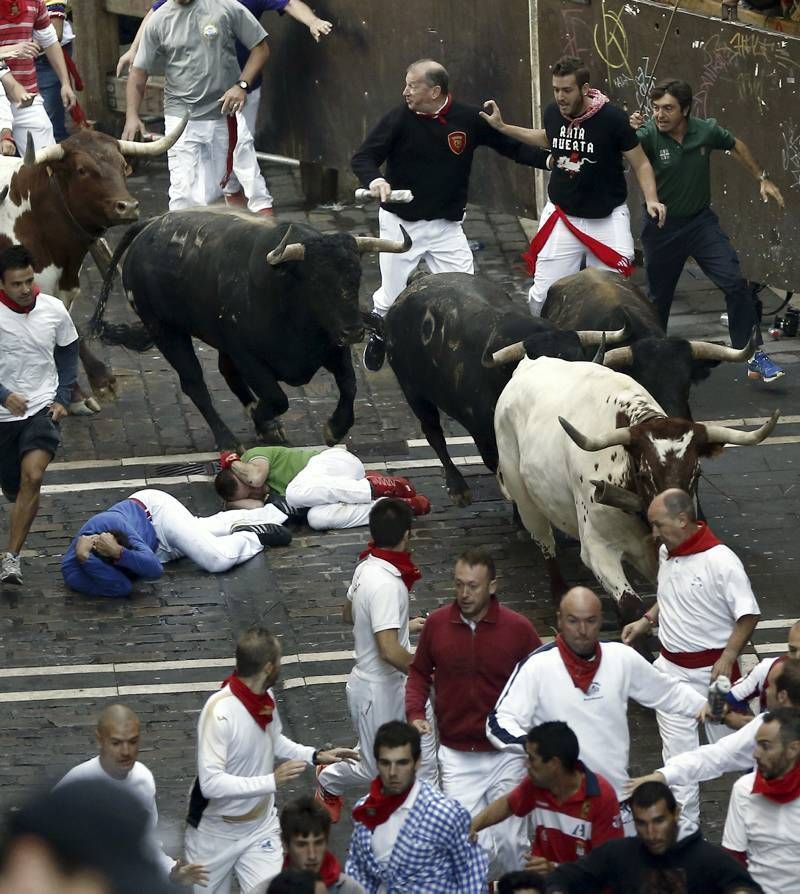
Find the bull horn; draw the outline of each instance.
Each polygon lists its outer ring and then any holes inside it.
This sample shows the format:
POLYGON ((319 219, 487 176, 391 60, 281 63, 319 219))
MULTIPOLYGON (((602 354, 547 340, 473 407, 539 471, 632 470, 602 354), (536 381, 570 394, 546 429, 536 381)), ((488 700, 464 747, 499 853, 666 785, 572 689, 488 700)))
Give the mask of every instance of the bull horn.
POLYGON ((599 345, 603 336, 608 344, 615 344, 627 337, 627 326, 624 326, 620 329, 607 332, 600 330, 576 330, 576 333, 582 346, 586 347, 599 345))
POLYGON ((291 224, 287 229, 285 234, 278 246, 267 254, 267 262, 274 267, 288 261, 301 261, 305 259, 305 245, 301 243, 289 242, 292 231, 291 224))
POLYGON ((597 348, 597 350, 591 362, 601 365, 604 363, 606 352, 606 333, 604 332, 601 340, 597 348))
POLYGON ((6 184, 0 192, 0 206, 4 202, 7 197, 9 190, 9 186, 6 184))
POLYGON ((591 479, 590 483, 595 486, 594 500, 596 504, 609 506, 633 513, 639 513, 643 511, 642 499, 636 494, 624 488, 611 484, 607 481, 591 479))
POLYGON ((32 132, 28 130, 27 134, 25 151, 23 157, 23 165, 33 165, 36 161, 36 153, 34 145, 32 132))
POLYGON ((524 342, 521 341, 495 351, 490 356, 487 349, 482 359, 482 365, 486 368, 492 368, 508 364, 514 362, 518 362, 526 356, 526 352, 524 346, 524 342))
POLYGON ((620 369, 628 367, 633 364, 633 353, 630 347, 614 348, 606 353, 603 363, 604 366, 610 369, 620 369))
POLYGON ((705 341, 689 341, 692 351, 692 359, 726 362, 744 362, 751 358, 757 347, 756 329, 754 329, 749 342, 744 348, 737 349, 705 341))
POLYGON ((184 116, 176 127, 169 133, 157 140, 150 142, 138 142, 121 139, 117 141, 121 153, 126 156, 136 156, 141 157, 161 155, 171 148, 182 134, 188 122, 188 116, 184 116))
POLYGON ((408 251, 412 244, 412 240, 405 229, 401 224, 400 229, 403 236, 402 240, 394 240, 377 237, 355 236, 357 246, 360 253, 380 252, 385 253, 402 253, 408 251))
POLYGON ((767 422, 754 431, 747 432, 719 425, 706 425, 705 429, 708 442, 712 444, 727 444, 739 446, 754 446, 763 441, 774 429, 780 416, 780 410, 776 410, 767 422))
POLYGON ((614 446, 628 446, 631 441, 630 429, 626 427, 616 429, 599 438, 591 438, 581 433, 565 419, 559 416, 559 421, 562 427, 574 443, 583 450, 594 452, 614 446))
MULTIPOLYGON (((62 145, 57 143, 46 147, 37 151, 33 159, 33 163, 38 164, 45 164, 59 161, 63 159, 65 151, 62 145)), ((28 148, 27 146, 23 163, 30 165, 28 148)))

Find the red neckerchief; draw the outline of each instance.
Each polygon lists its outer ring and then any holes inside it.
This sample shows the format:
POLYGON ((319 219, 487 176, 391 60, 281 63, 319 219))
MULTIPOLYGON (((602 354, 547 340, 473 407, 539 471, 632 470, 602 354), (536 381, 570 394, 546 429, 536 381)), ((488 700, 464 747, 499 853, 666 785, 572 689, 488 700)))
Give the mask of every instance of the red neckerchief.
POLYGON ((370 555, 383 560, 394 566, 400 573, 402 580, 409 592, 416 581, 420 579, 422 574, 418 567, 412 563, 409 552, 396 551, 375 547, 374 542, 370 541, 367 548, 359 556, 359 560, 363 560, 370 555))
POLYGON ((629 277, 632 273, 634 268, 629 259, 612 248, 579 229, 559 206, 555 206, 553 212, 538 231, 532 240, 528 251, 521 256, 526 263, 529 275, 534 276, 538 256, 559 221, 597 258, 604 264, 620 273, 624 277, 629 277))
POLYGON ((268 724, 272 722, 275 703, 269 693, 257 694, 248 688, 236 674, 232 674, 222 683, 222 687, 229 685, 231 692, 242 703, 261 729, 265 730, 268 724))
POLYGON ((378 776, 371 784, 368 796, 364 802, 353 809, 352 814, 354 820, 361 823, 372 831, 379 825, 383 824, 404 802, 407 798, 413 785, 403 793, 396 795, 385 795, 382 790, 381 780, 378 776))
POLYGON ((575 654, 566 643, 560 633, 556 638, 556 644, 563 662, 575 686, 586 693, 598 670, 601 662, 602 653, 599 641, 595 646, 595 656, 593 660, 587 660, 575 654))
MULTIPOLYGON (((336 856, 331 851, 326 851, 318 875, 328 889, 338 881, 342 871, 342 867, 336 856)), ((289 855, 285 856, 282 869, 286 870, 290 868, 290 864, 289 855)))
POLYGON ((590 88, 587 92, 586 97, 588 104, 588 109, 575 118, 569 119, 568 130, 581 124, 599 112, 604 105, 609 102, 609 97, 605 95, 600 91, 594 88, 590 88))
POLYGON ((0 19, 10 22, 15 22, 20 18, 25 10, 25 5, 24 0, 0 0, 0 19))
POLYGON ((670 558, 700 553, 708 550, 722 543, 710 530, 705 522, 697 522, 698 530, 683 542, 667 553, 670 558))
POLYGON ((21 314, 27 314, 35 308, 37 298, 41 291, 39 287, 34 285, 32 290, 34 299, 30 306, 24 307, 20 305, 6 294, 4 290, 0 289, 0 303, 1 303, 16 313, 21 314))
POLYGON ((415 112, 416 115, 422 118, 435 119, 442 124, 447 124, 446 116, 452 104, 452 95, 449 94, 443 106, 436 112, 431 113, 415 112))
POLYGON ((781 777, 774 779, 765 779, 757 768, 756 770, 752 793, 762 794, 767 798, 779 804, 784 804, 797 799, 800 795, 800 760, 792 768, 781 777))

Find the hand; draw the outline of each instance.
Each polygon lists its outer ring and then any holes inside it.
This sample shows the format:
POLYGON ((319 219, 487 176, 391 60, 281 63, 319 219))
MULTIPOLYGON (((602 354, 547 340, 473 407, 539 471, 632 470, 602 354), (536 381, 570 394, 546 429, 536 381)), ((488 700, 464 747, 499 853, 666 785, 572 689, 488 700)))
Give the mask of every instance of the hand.
POLYGON ((417 634, 421 632, 425 624, 425 617, 419 616, 418 617, 412 618, 409 622, 409 632, 413 635, 417 634))
POLYGON ((471 822, 470 827, 468 833, 468 840, 472 843, 477 842, 478 838, 479 831, 476 827, 475 820, 474 818, 471 822))
POLYGON ((67 111, 74 108, 77 103, 77 98, 70 84, 68 83, 62 84, 60 93, 63 106, 67 111))
POLYGON ((54 400, 49 406, 50 416, 53 422, 57 424, 68 415, 67 409, 60 403, 54 400))
POLYGON ((714 716, 710 705, 707 700, 696 715, 696 719, 699 724, 708 722, 712 723, 719 722, 714 716))
POLYGON ((121 135, 121 139, 126 140, 135 140, 137 136, 144 136, 145 132, 145 128, 143 123, 137 115, 130 115, 126 117, 125 124, 121 135))
POLYGON ((185 886, 197 885, 201 887, 207 887, 209 879, 209 873, 204 864, 186 863, 182 860, 178 859, 170 872, 170 878, 172 881, 185 886))
POLYGON ((246 91, 237 85, 228 89, 221 99, 221 111, 223 115, 233 115, 242 110, 247 97, 246 91))
POLYGON ((657 224, 658 228, 663 227, 667 213, 667 209, 665 205, 659 202, 646 201, 647 214, 653 219, 657 220, 657 224))
POLYGON ((382 202, 388 201, 391 191, 391 186, 385 179, 381 178, 373 182, 370 186, 370 191, 371 195, 378 198, 382 202))
POLYGON ((4 156, 15 156, 17 152, 16 144, 9 132, 4 132, 0 137, 0 154, 4 156))
POLYGON ((730 681, 735 659, 728 657, 724 651, 712 668, 710 679, 712 682, 720 676, 726 676, 730 681))
POLYGON ((25 58, 35 58, 42 52, 41 47, 37 41, 24 41, 4 47, 2 53, 2 58, 12 58, 16 59, 25 58))
POLYGON ((360 753, 352 749, 344 747, 337 747, 324 751, 318 751, 316 758, 318 765, 328 765, 343 761, 350 763, 360 761, 360 753))
POLYGON ((647 618, 643 617, 636 621, 628 624, 623 628, 621 635, 621 639, 624 644, 630 645, 642 635, 649 633, 652 628, 652 626, 647 618))
POLYGON ((660 782, 666 784, 666 780, 663 774, 657 771, 650 774, 630 779, 623 784, 622 792, 625 799, 629 798, 635 789, 645 782, 660 782))
POLYGON ((631 114, 629 118, 629 122, 631 127, 635 129, 642 127, 645 122, 645 120, 641 113, 637 111, 631 114))
POLYGON ((484 111, 480 111, 479 114, 490 126, 499 131, 503 130, 504 122, 499 107, 494 100, 489 100, 484 103, 483 107, 484 111))
POLYGON ((275 785, 280 786, 292 781, 301 775, 306 769, 306 762, 301 760, 288 760, 278 766, 274 771, 275 785))
POLYGON ((29 93, 16 79, 12 78, 10 82, 3 82, 7 97, 17 108, 25 108, 30 106, 33 102, 35 98, 35 94, 29 93))
POLYGON ((321 37, 330 34, 333 27, 332 23, 328 21, 317 18, 316 17, 308 27, 312 37, 318 43, 321 37))
POLYGON ((540 856, 535 856, 529 853, 526 857, 524 868, 529 871, 536 872, 542 875, 546 875, 554 871, 557 866, 557 864, 540 856))
POLYGON ((95 539, 94 535, 80 535, 77 541, 75 551, 77 560, 82 563, 88 560, 95 543, 95 539))
POLYGON ((93 551, 102 557, 114 560, 119 559, 123 552, 123 548, 118 542, 112 533, 108 532, 104 532, 96 535, 93 547, 93 551))
POLYGON ((427 720, 423 719, 417 719, 412 721, 412 725, 416 728, 421 735, 428 735, 432 733, 432 728, 430 724, 427 720))
POLYGON ((4 405, 13 415, 22 417, 26 413, 28 406, 27 398, 21 395, 12 392, 7 398, 4 405))
POLYGON ((116 77, 120 78, 132 64, 133 60, 133 54, 130 48, 121 55, 118 61, 116 69, 116 77))
POLYGON ((760 182, 760 194, 764 203, 767 203, 770 197, 774 199, 780 208, 785 208, 785 201, 778 187, 769 179, 766 179, 760 182))

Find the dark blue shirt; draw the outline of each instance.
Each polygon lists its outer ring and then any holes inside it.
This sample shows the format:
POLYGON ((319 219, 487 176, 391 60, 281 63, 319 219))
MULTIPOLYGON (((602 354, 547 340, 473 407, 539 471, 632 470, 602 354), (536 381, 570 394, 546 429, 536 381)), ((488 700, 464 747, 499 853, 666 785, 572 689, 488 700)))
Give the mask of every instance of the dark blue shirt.
POLYGON ((61 565, 62 574, 66 583, 71 589, 91 595, 117 597, 130 595, 135 579, 155 580, 162 576, 163 568, 155 553, 159 545, 155 530, 144 509, 133 501, 126 499, 115 504, 107 510, 93 516, 82 526, 63 557, 61 565), (80 562, 76 555, 76 544, 80 536, 97 534, 105 532, 121 532, 128 538, 129 546, 123 549, 120 558, 113 562, 107 562, 93 552, 85 562, 80 562))

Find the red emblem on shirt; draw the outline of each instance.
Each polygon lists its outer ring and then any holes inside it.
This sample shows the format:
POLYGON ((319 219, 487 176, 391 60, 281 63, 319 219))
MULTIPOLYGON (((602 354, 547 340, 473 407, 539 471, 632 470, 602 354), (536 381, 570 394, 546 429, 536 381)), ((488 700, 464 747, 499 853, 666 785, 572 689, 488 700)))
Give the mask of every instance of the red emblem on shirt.
POLYGON ((448 136, 448 144, 452 152, 457 155, 462 154, 467 144, 467 140, 466 133, 462 131, 457 131, 455 132, 451 132, 448 136))

